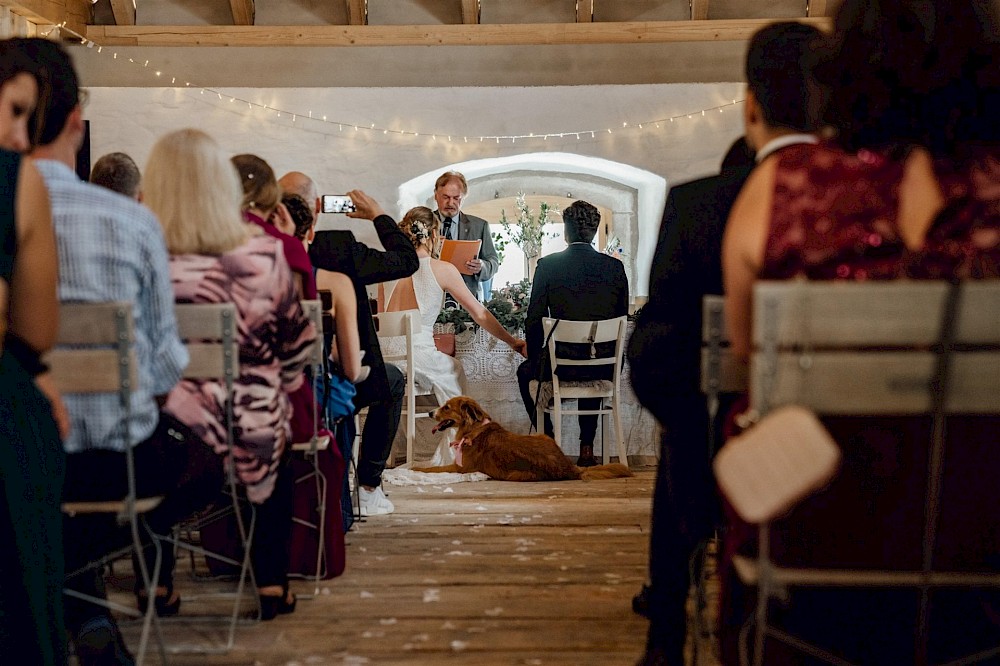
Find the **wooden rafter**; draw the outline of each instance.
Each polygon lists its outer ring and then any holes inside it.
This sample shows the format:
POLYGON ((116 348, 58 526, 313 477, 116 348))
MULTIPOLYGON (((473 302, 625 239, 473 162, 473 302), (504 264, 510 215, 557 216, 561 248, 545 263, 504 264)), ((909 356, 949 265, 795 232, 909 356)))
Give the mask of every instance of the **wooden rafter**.
POLYGON ((693 20, 707 20, 708 18, 709 0, 690 0, 691 18, 693 20))
POLYGON ((480 0, 461 0, 461 6, 462 22, 467 25, 478 24, 480 21, 480 0))
POLYGON ((234 25, 254 25, 255 21, 255 4, 254 0, 229 0, 234 25))
POLYGON ((345 0, 349 25, 356 26, 367 25, 367 0, 345 0))
POLYGON ((91 0, 0 0, 0 6, 9 8, 13 14, 23 17, 30 23, 36 25, 56 25, 64 23, 69 30, 81 35, 86 33, 88 24, 91 20, 91 0))
POLYGON ((586 23, 593 22, 594 4, 594 0, 576 0, 576 19, 577 23, 586 23))
POLYGON ((136 8, 133 0, 110 0, 111 8, 116 25, 135 25, 136 21, 136 8))
POLYGON ((824 17, 828 15, 829 3, 825 0, 807 0, 807 16, 812 17, 824 17))
MULTIPOLYGON (((145 46, 339 46, 345 47, 547 45, 600 44, 631 44, 746 40, 758 29, 773 22, 769 19, 741 19, 735 20, 570 23, 564 24, 482 24, 478 25, 308 26, 88 26, 87 37, 102 45, 145 46)), ((829 30, 830 22, 827 18, 798 19, 824 30, 829 30)))

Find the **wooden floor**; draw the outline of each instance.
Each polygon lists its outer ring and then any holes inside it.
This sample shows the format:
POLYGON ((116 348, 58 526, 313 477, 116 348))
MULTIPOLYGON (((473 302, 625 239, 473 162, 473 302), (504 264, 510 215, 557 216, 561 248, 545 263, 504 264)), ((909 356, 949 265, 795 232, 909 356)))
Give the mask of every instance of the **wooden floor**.
MULTIPOLYGON (((609 666, 634 664, 644 645, 646 621, 632 613, 629 601, 646 578, 650 508, 654 471, 641 469, 634 478, 590 482, 516 483, 491 481, 443 486, 387 487, 396 513, 368 519, 348 533, 347 570, 340 578, 322 582, 316 599, 300 599, 296 613, 265 623, 248 623, 239 627, 235 647, 225 655, 170 655, 170 664, 246 665, 371 664, 413 665, 440 664, 598 665, 609 666)), ((167 623, 164 629, 169 644, 217 638, 219 630, 183 620, 167 623)), ((177 582, 182 595, 195 594, 199 585, 179 571, 177 582)), ((295 581, 292 589, 301 595, 313 592, 313 582, 295 581)), ((130 644, 135 646, 136 626, 124 629, 130 644)))

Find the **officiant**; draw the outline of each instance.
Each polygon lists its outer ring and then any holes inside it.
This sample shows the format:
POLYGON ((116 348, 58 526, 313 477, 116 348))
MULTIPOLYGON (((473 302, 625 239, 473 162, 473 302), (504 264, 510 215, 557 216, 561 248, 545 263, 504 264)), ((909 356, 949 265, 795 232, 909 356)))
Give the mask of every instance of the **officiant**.
POLYGON ((490 281, 499 268, 499 258, 493 243, 489 223, 481 218, 467 215, 461 211, 462 203, 468 191, 467 181, 463 174, 455 171, 449 171, 442 174, 435 182, 434 198, 437 206, 435 213, 441 221, 441 233, 442 239, 481 241, 478 257, 469 260, 465 265, 467 270, 461 271, 465 284, 477 299, 483 301, 482 283, 490 281))

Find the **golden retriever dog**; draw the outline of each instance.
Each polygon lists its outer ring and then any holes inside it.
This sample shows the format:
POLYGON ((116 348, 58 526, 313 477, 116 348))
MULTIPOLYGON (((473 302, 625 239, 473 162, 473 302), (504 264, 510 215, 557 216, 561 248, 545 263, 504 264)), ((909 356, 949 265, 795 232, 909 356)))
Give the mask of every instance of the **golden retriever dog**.
POLYGON ((456 440, 451 444, 456 453, 456 461, 451 465, 414 469, 423 472, 457 472, 462 473, 481 472, 496 480, 515 481, 547 481, 580 479, 591 480, 634 476, 627 466, 620 464, 610 464, 579 469, 569 461, 553 439, 544 434, 524 435, 511 433, 493 421, 476 401, 468 397, 460 396, 449 400, 431 415, 438 421, 432 432, 453 428, 457 429, 456 440))

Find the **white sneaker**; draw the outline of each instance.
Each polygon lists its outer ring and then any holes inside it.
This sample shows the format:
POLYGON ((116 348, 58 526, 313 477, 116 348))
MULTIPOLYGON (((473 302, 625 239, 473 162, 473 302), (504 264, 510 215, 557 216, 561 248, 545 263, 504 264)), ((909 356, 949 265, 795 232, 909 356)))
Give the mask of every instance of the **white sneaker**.
POLYGON ((360 495, 360 511, 362 516, 370 516, 390 514, 394 511, 394 506, 391 501, 387 498, 380 486, 371 491, 361 486, 359 493, 360 495))

